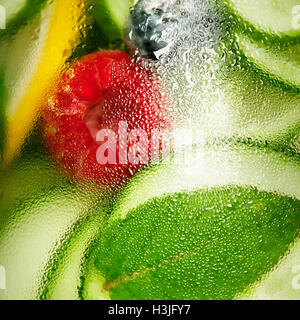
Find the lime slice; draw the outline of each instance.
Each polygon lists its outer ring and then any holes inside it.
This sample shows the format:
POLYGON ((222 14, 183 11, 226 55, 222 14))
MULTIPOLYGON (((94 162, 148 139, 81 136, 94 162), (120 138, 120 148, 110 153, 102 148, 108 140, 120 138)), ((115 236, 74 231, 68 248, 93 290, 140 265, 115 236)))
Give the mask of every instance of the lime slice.
POLYGON ((137 175, 131 182, 120 197, 99 239, 90 255, 92 257, 84 276, 82 296, 87 299, 231 299, 274 267, 298 235, 300 228, 300 164, 298 160, 266 149, 249 148, 242 146, 203 148, 195 155, 191 154, 184 165, 179 161, 161 163, 137 175))
POLYGON ((55 82, 55 78, 59 75, 59 72, 71 54, 74 48, 79 41, 81 32, 78 22, 84 18, 84 2, 77 0, 68 0, 64 1, 54 1, 49 3, 35 19, 34 21, 16 35, 15 39, 8 45, 6 57, 7 57, 5 69, 5 85, 8 89, 8 100, 6 106, 7 127, 6 142, 3 165, 7 166, 18 152, 31 127, 38 116, 38 112, 47 93, 55 82))

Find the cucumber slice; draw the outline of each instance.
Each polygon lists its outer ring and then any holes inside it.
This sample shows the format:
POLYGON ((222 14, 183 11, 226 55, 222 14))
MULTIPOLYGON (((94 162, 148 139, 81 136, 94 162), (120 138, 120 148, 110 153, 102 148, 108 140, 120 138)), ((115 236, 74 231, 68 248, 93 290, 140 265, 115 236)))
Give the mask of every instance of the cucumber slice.
POLYGON ((135 0, 113 0, 115 1, 107 0, 94 0, 93 12, 95 20, 102 32, 101 36, 105 38, 104 40, 108 43, 113 43, 119 40, 123 40, 123 35, 126 22, 129 15, 130 8, 133 4, 135 0))
POLYGON ((299 89, 271 79, 248 62, 244 55, 233 47, 232 42, 225 39, 221 41, 217 48, 211 49, 201 49, 193 47, 183 55, 176 55, 169 61, 164 61, 164 65, 157 68, 166 88, 172 94, 173 115, 177 127, 182 128, 192 129, 199 138, 199 142, 215 139, 223 141, 225 139, 251 140, 255 142, 266 142, 278 147, 285 147, 300 129, 300 100, 299 89))
POLYGON ((94 261, 94 255, 90 255, 92 256, 87 260, 86 265, 84 270, 83 268, 84 274, 83 281, 83 285, 80 290, 81 298, 84 300, 95 300, 99 301, 106 300, 111 300, 110 295, 110 293, 104 289, 105 279, 101 273, 96 267, 94 261))
POLYGON ((193 62, 178 61, 175 68, 162 68, 161 75, 167 88, 173 94, 174 117, 179 127, 195 130, 195 139, 199 138, 198 143, 212 139, 221 140, 226 139, 251 140, 255 142, 267 142, 275 146, 286 146, 299 130, 300 124, 300 96, 297 90, 292 89, 283 84, 281 85, 265 76, 262 72, 257 72, 256 68, 242 68, 238 56, 232 55, 233 62, 225 63, 218 58, 213 62, 207 62, 209 67, 205 66, 206 62, 197 57, 193 62))
POLYGON ((1 263, 10 271, 7 278, 8 290, 0 293, 0 299, 38 299, 40 286, 43 279, 43 273, 47 272, 48 262, 52 257, 65 237, 72 229, 75 223, 87 213, 87 208, 93 204, 89 200, 89 195, 67 188, 60 188, 53 190, 49 189, 22 203, 24 204, 9 213, 14 217, 7 221, 1 221, 0 254, 1 263))
POLYGON ((9 23, 24 7, 26 7, 28 1, 26 0, 1 0, 0 3, 6 10, 6 18, 9 23))
POLYGON ((298 160, 266 149, 259 149, 242 146, 203 148, 195 155, 191 155, 186 164, 163 162, 135 176, 119 199, 98 242, 90 255, 94 261, 94 265, 90 264, 84 277, 82 292, 83 297, 89 299, 231 299, 249 284, 253 283, 275 265, 298 234, 300 225, 300 194, 298 188, 300 180, 300 164, 298 160))
POLYGON ((26 161, 21 161, 5 174, 0 183, 2 197, 0 201, 0 260, 7 270, 7 290, 0 290, 0 300, 17 299, 27 300, 32 299, 38 299, 41 284, 44 279, 44 274, 48 272, 49 265, 67 234, 71 232, 78 221, 85 218, 90 208, 95 204, 98 194, 91 191, 80 189, 72 185, 57 173, 43 158, 35 160, 31 158, 26 161))
POLYGON ((266 141, 271 144, 281 146, 285 146, 299 130, 300 122, 300 96, 298 92, 291 90, 287 90, 286 86, 273 83, 263 75, 255 72, 255 70, 249 72, 236 67, 224 71, 224 79, 227 79, 219 86, 222 93, 216 105, 220 106, 222 111, 225 110, 225 115, 223 123, 225 127, 227 137, 233 136, 243 139, 251 138, 255 141, 266 141))
POLYGON ((264 72, 276 79, 284 82, 288 84, 300 88, 300 45, 290 45, 285 49, 277 47, 272 48, 258 43, 252 40, 247 36, 242 34, 238 34, 237 39, 239 47, 248 59, 264 72))
POLYGON ((67 0, 65 1, 52 1, 47 4, 40 13, 32 22, 22 29, 11 39, 5 43, 5 52, 4 57, 1 57, 4 74, 4 85, 7 90, 5 107, 7 122, 6 142, 4 155, 3 167, 7 166, 19 151, 28 133, 32 128, 38 117, 40 108, 47 94, 51 89, 62 68, 76 46, 81 40, 82 29, 77 27, 78 21, 84 16, 86 6, 79 0, 67 0))
POLYGON ((292 37, 296 37, 300 35, 299 16, 299 0, 250 0, 252 1, 244 0, 225 0, 225 2, 234 12, 239 18, 258 30, 259 31, 272 35, 276 35, 282 37, 287 36, 292 37))
POLYGON ((31 20, 39 12, 40 12, 44 5, 46 4, 47 0, 0 0, 0 6, 2 6, 3 18, 3 27, 0 31, 0 38, 3 37, 7 38, 11 36, 11 34, 15 34, 20 28, 31 20))
POLYGON ((20 205, 22 201, 28 198, 33 198, 35 194, 41 193, 45 189, 47 190, 52 187, 57 186, 62 183, 62 181, 54 167, 48 163, 46 158, 42 157, 36 158, 31 157, 29 158, 20 160, 14 163, 11 169, 1 177, 0 184, 0 190, 2 191, 2 195, 0 203, 1 205, 1 218, 8 217, 9 219, 9 212, 20 205))
POLYGON ((3 77, 4 79, 3 73, 0 68, 0 157, 1 161, 3 157, 4 146, 5 140, 6 123, 5 114, 5 91, 3 77))
POLYGON ((83 220, 79 222, 72 232, 70 237, 63 246, 59 249, 55 259, 51 260, 49 268, 50 271, 47 275, 47 279, 44 280, 41 287, 42 290, 41 299, 46 300, 80 300, 80 295, 78 289, 81 284, 81 277, 83 266, 85 262, 87 252, 95 238, 98 236, 100 228, 103 223, 107 205, 107 199, 104 199, 98 202, 97 208, 94 206, 93 213, 83 220))
POLYGON ((210 148, 199 148, 195 155, 186 158, 186 164, 181 164, 182 158, 176 160, 179 164, 166 162, 150 168, 134 177, 120 198, 112 216, 111 221, 125 218, 128 212, 153 198, 157 198, 167 194, 172 194, 180 192, 231 185, 235 186, 254 187, 260 191, 264 191, 288 196, 300 200, 300 192, 299 188, 300 178, 300 164, 299 159, 290 157, 275 151, 272 151, 266 148, 261 149, 253 148, 237 144, 238 145, 210 148), (145 186, 147 186, 147 192, 145 192, 145 186))
POLYGON ((259 281, 245 290, 244 293, 236 296, 236 300, 299 300, 300 298, 300 240, 298 239, 290 249, 287 254, 283 257, 278 265, 271 272, 267 274, 259 281))

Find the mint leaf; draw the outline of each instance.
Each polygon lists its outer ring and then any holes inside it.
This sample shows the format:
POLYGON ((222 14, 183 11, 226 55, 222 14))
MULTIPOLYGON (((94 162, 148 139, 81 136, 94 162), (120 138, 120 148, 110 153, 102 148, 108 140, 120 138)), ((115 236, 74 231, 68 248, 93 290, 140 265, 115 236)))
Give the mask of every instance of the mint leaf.
POLYGON ((266 192, 261 192, 254 188, 229 187, 198 191, 191 193, 179 193, 153 199, 129 212, 125 219, 111 220, 104 229, 93 254, 95 266, 104 279, 103 289, 108 292, 111 299, 231 299, 274 267, 298 234, 300 219, 300 201, 266 192))

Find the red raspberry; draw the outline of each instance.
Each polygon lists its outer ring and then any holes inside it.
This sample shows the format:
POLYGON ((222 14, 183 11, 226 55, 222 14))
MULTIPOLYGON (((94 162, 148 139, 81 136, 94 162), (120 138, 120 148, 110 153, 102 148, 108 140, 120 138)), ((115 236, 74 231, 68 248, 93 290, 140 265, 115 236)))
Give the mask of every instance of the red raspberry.
MULTIPOLYGON (((133 62, 131 58, 121 51, 101 51, 87 56, 72 66, 61 78, 55 96, 50 100, 43 113, 46 140, 52 154, 61 168, 65 170, 76 180, 103 185, 118 185, 124 182, 143 165, 125 164, 120 164, 119 149, 117 151, 117 164, 110 164, 102 165, 97 161, 96 154, 101 143, 95 141, 97 132, 102 129, 111 129, 117 134, 120 121, 126 121, 128 125, 128 131, 135 129, 143 129, 147 134, 150 142, 152 129, 163 130, 169 129, 168 108, 168 101, 160 84, 157 77, 140 65, 133 62)), ((150 145, 148 150, 150 154, 150 145)))

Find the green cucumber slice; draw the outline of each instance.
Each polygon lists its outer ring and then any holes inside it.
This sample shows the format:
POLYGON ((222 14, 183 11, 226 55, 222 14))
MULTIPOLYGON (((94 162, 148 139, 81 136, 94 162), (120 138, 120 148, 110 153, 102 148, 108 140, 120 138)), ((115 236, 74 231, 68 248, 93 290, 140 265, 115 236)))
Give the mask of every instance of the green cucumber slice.
POLYGON ((123 39, 123 35, 126 22, 129 14, 130 8, 133 4, 135 0, 113 0, 115 1, 107 0, 93 0, 94 3, 93 8, 93 12, 95 20, 102 32, 102 37, 104 37, 107 42, 112 43, 123 39))
POLYGON ((252 62, 259 68, 264 72, 276 79, 284 82, 288 84, 300 88, 300 45, 290 45, 285 49, 277 47, 272 48, 258 43, 243 34, 237 34, 237 41, 240 48, 247 58, 252 62))
POLYGON ((249 287, 243 293, 236 296, 236 300, 299 300, 300 298, 300 239, 297 239, 276 267, 270 272, 262 277, 262 279, 249 287))
POLYGON ((243 70, 240 66, 224 69, 223 76, 223 80, 215 91, 221 93, 211 102, 218 117, 211 116, 214 121, 215 128, 211 129, 218 136, 234 137, 241 139, 251 139, 254 141, 266 141, 271 144, 278 146, 284 146, 299 132, 300 122, 300 94, 295 90, 288 90, 284 84, 273 83, 261 73, 254 71, 243 70), (219 121, 219 128, 218 126, 217 121, 219 121))
POLYGON ((6 11, 6 18, 8 23, 15 18, 15 17, 20 11, 26 7, 28 1, 26 0, 1 0, 0 3, 0 5, 4 7, 6 11))
POLYGON ((12 299, 16 300, 38 299, 40 286, 49 265, 49 261, 55 254, 68 233, 72 230, 78 221, 84 218, 91 206, 95 203, 97 196, 92 191, 82 190, 71 184, 54 169, 45 157, 35 159, 29 156, 28 159, 23 158, 1 177, 0 186, 1 197, 0 202, 0 262, 8 270, 7 277, 7 290, 0 290, 0 300, 12 299))
POLYGON ((244 0, 225 0, 225 2, 234 12, 239 18, 258 30, 259 31, 272 35, 276 35, 282 37, 286 36, 295 37, 300 35, 299 14, 299 0, 250 0, 252 1, 244 0))
POLYGON ((103 231, 97 244, 90 255, 94 261, 87 269, 83 282, 82 295, 87 299, 231 299, 275 266, 299 233, 300 223, 300 194, 298 188, 300 180, 300 164, 298 160, 266 149, 250 148, 242 145, 238 146, 217 147, 200 149, 196 156, 191 155, 186 164, 164 162, 150 168, 133 178, 119 199, 103 231))
POLYGON ((275 81, 249 64, 241 54, 229 49, 223 42, 220 52, 206 52, 204 60, 197 52, 188 53, 186 59, 179 57, 176 65, 169 68, 163 68, 159 71, 167 90, 172 93, 173 115, 178 127, 196 131, 194 136, 199 137, 199 142, 214 139, 223 141, 224 139, 251 140, 255 142, 266 142, 278 147, 286 146, 293 137, 299 132, 300 122, 300 96, 297 88, 289 86, 282 82, 275 81))
POLYGON ((78 191, 66 188, 53 189, 55 190, 48 189, 23 202, 23 206, 17 207, 14 211, 10 211, 11 220, 1 220, 0 253, 1 263, 10 271, 7 277, 8 290, 0 292, 0 299, 19 299, 23 300, 39 298, 39 289, 45 272, 47 272, 48 262, 53 256, 61 243, 79 219, 85 215, 87 209, 91 204, 86 194, 80 194, 78 191))
POLYGON ((254 187, 261 191, 266 191, 272 193, 282 194, 300 200, 300 192, 299 188, 300 178, 300 164, 299 159, 287 156, 281 153, 264 148, 260 149, 238 144, 219 147, 199 148, 197 152, 186 159, 186 163, 181 164, 181 158, 175 161, 167 162, 154 166, 132 178, 132 182, 128 186, 119 200, 111 220, 125 218, 128 212, 151 199, 160 197, 166 194, 172 194, 180 192, 231 185, 254 187), (147 192, 145 192, 145 186, 147 186, 147 192))
POLYGON ((63 246, 59 249, 55 259, 51 260, 49 268, 50 272, 46 274, 47 278, 43 282, 41 286, 41 300, 80 300, 80 295, 78 289, 81 284, 81 276, 87 253, 94 240, 98 236, 100 228, 104 221, 104 216, 107 211, 107 199, 103 199, 102 201, 98 201, 98 204, 86 218, 78 222, 76 227, 70 233, 70 237, 63 246))
POLYGON ((2 71, 0 68, 0 163, 1 163, 3 156, 5 140, 6 125, 5 112, 5 96, 4 79, 3 81, 4 76, 2 71))
POLYGON ((0 17, 0 22, 2 21, 3 27, 0 31, 0 37, 8 37, 12 35, 10 34, 15 34, 19 29, 29 21, 34 18, 37 13, 40 12, 43 7, 48 0, 0 0, 0 9, 2 13, 2 20, 0 17))
POLYGON ((80 290, 82 300, 95 300, 99 301, 106 300, 111 300, 110 293, 104 289, 105 280, 106 281, 104 277, 101 273, 96 267, 94 261, 94 255, 90 255, 92 256, 87 260, 86 265, 84 271, 83 284, 80 290))

